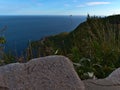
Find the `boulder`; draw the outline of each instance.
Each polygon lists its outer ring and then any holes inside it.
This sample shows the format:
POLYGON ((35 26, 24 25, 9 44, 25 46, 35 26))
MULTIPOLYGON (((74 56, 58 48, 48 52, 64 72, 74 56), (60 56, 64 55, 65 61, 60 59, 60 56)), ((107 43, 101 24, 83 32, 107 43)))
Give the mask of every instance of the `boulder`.
POLYGON ((116 79, 120 81, 120 68, 119 68, 115 70, 106 78, 109 79, 116 79))
POLYGON ((48 56, 46 57, 33 59, 26 63, 15 63, 0 67, 0 90, 84 90, 84 86, 83 84, 76 73, 70 60, 67 58, 63 56, 48 56))
POLYGON ((104 79, 92 80, 85 80, 83 81, 85 86, 85 90, 120 90, 120 68, 117 69, 111 73, 108 77, 104 79))
POLYGON ((120 90, 120 84, 114 84, 111 80, 107 79, 100 79, 96 80, 87 80, 83 81, 85 86, 85 90, 120 90))

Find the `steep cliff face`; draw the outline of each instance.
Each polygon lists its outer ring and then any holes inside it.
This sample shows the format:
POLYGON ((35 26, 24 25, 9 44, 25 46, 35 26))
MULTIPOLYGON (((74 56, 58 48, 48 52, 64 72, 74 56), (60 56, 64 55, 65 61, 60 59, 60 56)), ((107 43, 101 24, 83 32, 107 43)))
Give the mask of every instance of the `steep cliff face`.
POLYGON ((33 59, 26 63, 15 63, 0 67, 0 90, 84 90, 84 86, 83 84, 77 75, 70 60, 67 58, 63 56, 50 56, 46 57, 33 59))
MULTIPOLYGON (((84 22, 78 25, 75 30, 72 31, 68 33, 59 33, 61 34, 45 37, 42 39, 41 40, 32 42, 32 49, 36 51, 38 54, 39 52, 41 56, 51 55, 55 54, 56 50, 57 52, 57 54, 68 56, 72 53, 71 50, 74 47, 78 47, 81 53, 82 51, 84 56, 90 56, 88 55, 87 54, 88 49, 89 47, 89 43, 91 43, 87 41, 92 37, 92 35, 97 38, 100 38, 101 34, 105 32, 102 30, 106 30, 105 33, 108 33, 107 29, 108 30, 114 29, 118 29, 118 25, 120 30, 120 27, 120 15, 112 15, 114 16, 102 17, 103 18, 99 17, 87 17, 87 20, 84 22)), ((116 30, 115 32, 116 36, 119 32, 116 31, 120 31, 118 30, 116 30)))

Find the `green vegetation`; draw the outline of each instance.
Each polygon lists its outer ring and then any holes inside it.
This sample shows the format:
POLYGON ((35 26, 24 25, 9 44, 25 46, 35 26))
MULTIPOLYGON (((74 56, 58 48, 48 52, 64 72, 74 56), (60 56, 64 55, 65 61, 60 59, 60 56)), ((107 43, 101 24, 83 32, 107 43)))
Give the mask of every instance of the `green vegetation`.
POLYGON ((51 55, 64 55, 68 57, 72 60, 73 64, 74 65, 77 72, 81 79, 85 79, 97 77, 95 78, 104 78, 109 75, 112 71, 119 67, 120 67, 120 22, 120 15, 116 15, 102 18, 100 17, 95 17, 97 16, 90 17, 88 14, 87 20, 79 25, 74 31, 68 33, 66 32, 60 34, 47 37, 40 39, 42 40, 31 42, 29 42, 28 49, 27 47, 26 51, 22 57, 17 57, 13 55, 10 54, 12 53, 7 53, 7 54, 3 52, 4 48, 5 39, 2 35, 1 33, 0 38, 0 65, 9 64, 9 63, 18 62, 25 62, 33 58, 51 55))
POLYGON ((4 63, 4 60, 2 60, 4 53, 4 44, 6 41, 3 35, 4 27, 1 31, 0 29, 0 65, 4 63))
POLYGON ((32 42, 31 45, 31 49, 36 57, 39 56, 54 55, 52 54, 64 55, 68 57, 72 60, 76 70, 80 78, 84 79, 96 77, 99 78, 103 78, 107 76, 115 69, 119 67, 120 67, 120 31, 119 20, 120 16, 118 15, 101 18, 102 17, 95 17, 97 16, 90 17, 88 14, 87 20, 88 21, 84 22, 78 26, 75 30, 69 33, 62 33, 58 35, 47 37, 44 38, 39 41, 32 42))
POLYGON ((6 30, 7 26, 6 26, 0 30, 0 66, 3 65, 16 62, 15 60, 15 56, 13 55, 11 55, 13 54, 9 52, 9 53, 4 52, 5 46, 4 45, 6 42, 6 40, 4 36, 4 31, 6 30))

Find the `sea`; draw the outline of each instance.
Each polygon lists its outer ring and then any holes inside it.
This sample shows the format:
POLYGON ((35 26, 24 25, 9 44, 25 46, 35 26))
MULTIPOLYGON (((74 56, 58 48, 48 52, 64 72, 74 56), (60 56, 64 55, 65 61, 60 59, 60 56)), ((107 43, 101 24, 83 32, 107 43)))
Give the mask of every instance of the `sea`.
POLYGON ((69 32, 75 29, 78 25, 86 20, 86 16, 75 16, 71 15, 61 16, 54 16, 44 15, 42 16, 0 16, 0 35, 5 37, 6 41, 5 46, 4 44, 5 50, 4 48, 5 52, 11 52, 19 56, 19 55, 23 54, 23 53, 27 47, 29 43, 30 42, 34 41, 39 40, 44 37, 57 34, 64 32, 69 32))

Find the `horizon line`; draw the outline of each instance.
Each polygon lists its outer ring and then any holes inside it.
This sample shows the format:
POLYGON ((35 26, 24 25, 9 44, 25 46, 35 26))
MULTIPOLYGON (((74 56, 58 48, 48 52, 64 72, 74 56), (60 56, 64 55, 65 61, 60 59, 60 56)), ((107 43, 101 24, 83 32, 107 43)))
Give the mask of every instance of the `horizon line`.
POLYGON ((114 14, 104 15, 100 15, 90 14, 89 13, 85 15, 72 14, 67 14, 63 15, 59 14, 61 15, 56 14, 58 15, 52 14, 47 15, 49 14, 38 14, 40 15, 36 14, 1 14, 0 16, 87 16, 88 14, 91 16, 107 16, 116 15, 120 15, 120 14, 114 14))

